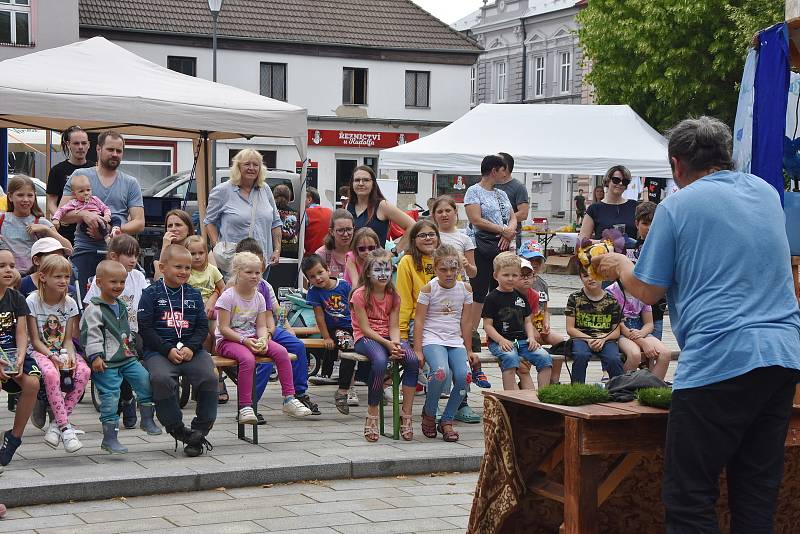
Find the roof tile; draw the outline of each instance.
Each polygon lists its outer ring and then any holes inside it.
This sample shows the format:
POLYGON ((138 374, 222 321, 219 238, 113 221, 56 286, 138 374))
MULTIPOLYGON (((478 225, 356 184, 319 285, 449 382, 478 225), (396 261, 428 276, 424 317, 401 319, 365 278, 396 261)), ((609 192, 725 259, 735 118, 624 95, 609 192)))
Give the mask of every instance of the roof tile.
MULTIPOLYGON (((225 0, 218 21, 218 35, 257 40, 339 45, 375 48, 467 52, 476 53, 482 51, 475 41, 445 24, 409 0, 225 0)), ((97 28, 191 35, 209 35, 212 31, 212 20, 206 0, 79 0, 79 25, 97 28)))

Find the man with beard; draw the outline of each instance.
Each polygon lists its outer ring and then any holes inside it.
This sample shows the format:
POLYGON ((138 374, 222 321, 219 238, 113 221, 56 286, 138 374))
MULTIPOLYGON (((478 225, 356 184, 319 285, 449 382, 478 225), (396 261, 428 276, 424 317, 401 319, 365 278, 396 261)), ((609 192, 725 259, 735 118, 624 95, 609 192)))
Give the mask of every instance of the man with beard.
MULTIPOLYGON (((122 232, 134 235, 140 232, 144 227, 144 210, 141 189, 136 179, 118 170, 124 150, 124 139, 120 133, 110 130, 101 133, 98 138, 97 151, 98 161, 95 167, 76 170, 65 185, 61 205, 67 204, 72 195, 71 186, 72 178, 77 175, 84 175, 88 177, 92 188, 92 194, 102 200, 111 210, 113 216, 117 216, 124 222, 121 227, 122 232)), ((102 216, 97 213, 80 210, 63 215, 62 223, 69 224, 81 223, 75 233, 74 252, 71 260, 77 269, 81 291, 85 292, 88 280, 94 273, 99 262, 104 259, 106 244, 99 231, 99 227, 102 216)))

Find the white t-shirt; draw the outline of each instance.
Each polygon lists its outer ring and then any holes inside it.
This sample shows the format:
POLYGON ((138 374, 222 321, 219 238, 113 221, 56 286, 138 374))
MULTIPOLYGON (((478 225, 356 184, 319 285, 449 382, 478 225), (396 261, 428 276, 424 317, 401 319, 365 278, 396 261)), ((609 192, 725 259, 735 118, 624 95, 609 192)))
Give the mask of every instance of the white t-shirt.
MULTIPOLYGON (((67 323, 69 319, 78 315, 78 306, 74 299, 68 296, 61 303, 54 305, 49 305, 43 302, 37 289, 25 298, 31 313, 36 320, 38 327, 38 335, 45 345, 54 351, 59 351, 63 346, 67 323)), ((29 342, 29 350, 32 350, 32 346, 29 342)))
POLYGON ((447 233, 443 232, 440 232, 440 236, 441 244, 446 244, 454 246, 457 250, 463 254, 470 250, 474 250, 476 246, 472 239, 463 232, 457 229, 456 231, 447 233))
MULTIPOLYGON (((124 302, 127 307, 129 324, 132 332, 138 332, 138 326, 137 313, 139 301, 141 297, 143 289, 149 285, 143 273, 137 269, 133 269, 128 274, 123 292, 119 298, 124 302)), ((84 299, 84 303, 89 303, 92 298, 100 296, 100 292, 96 285, 94 277, 91 280, 91 285, 84 299)))

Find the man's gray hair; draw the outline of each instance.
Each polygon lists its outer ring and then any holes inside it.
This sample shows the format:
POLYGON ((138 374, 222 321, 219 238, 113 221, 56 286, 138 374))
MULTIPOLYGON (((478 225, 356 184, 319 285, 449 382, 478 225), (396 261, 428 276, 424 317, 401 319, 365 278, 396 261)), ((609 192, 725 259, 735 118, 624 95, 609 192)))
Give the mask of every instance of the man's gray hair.
POLYGON ((667 132, 668 142, 668 153, 670 158, 674 157, 687 164, 692 171, 701 171, 716 168, 723 170, 733 170, 732 153, 732 135, 729 127, 717 118, 706 116, 696 117, 683 120, 667 132))

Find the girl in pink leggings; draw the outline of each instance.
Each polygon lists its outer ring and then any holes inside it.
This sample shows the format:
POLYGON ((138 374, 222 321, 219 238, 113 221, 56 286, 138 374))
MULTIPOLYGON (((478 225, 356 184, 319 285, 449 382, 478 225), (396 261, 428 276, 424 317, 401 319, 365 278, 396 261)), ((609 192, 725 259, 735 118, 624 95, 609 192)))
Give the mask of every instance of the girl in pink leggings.
POLYGON ((61 255, 49 255, 42 260, 39 270, 39 288, 26 298, 30 313, 27 319, 32 354, 42 372, 48 401, 54 417, 44 437, 46 443, 55 449, 62 441, 66 451, 71 453, 81 449, 82 445, 68 419, 83 393, 90 376, 90 370, 81 356, 76 354, 72 339, 77 332, 78 310, 77 304, 67 293, 72 270, 69 261, 61 255), (61 354, 64 349, 66 354, 61 354))
POLYGON ((257 424, 257 417, 252 407, 253 402, 252 393, 256 354, 265 355, 273 359, 277 369, 283 397, 283 412, 293 417, 306 417, 312 412, 295 398, 291 363, 287 349, 271 340, 271 332, 268 327, 266 301, 257 290, 262 274, 262 260, 251 252, 240 252, 234 256, 232 268, 233 287, 226 289, 216 302, 217 319, 216 340, 217 355, 236 360, 238 364, 237 394, 239 410, 238 422, 248 424, 257 424))

